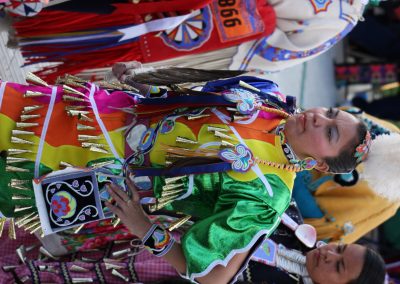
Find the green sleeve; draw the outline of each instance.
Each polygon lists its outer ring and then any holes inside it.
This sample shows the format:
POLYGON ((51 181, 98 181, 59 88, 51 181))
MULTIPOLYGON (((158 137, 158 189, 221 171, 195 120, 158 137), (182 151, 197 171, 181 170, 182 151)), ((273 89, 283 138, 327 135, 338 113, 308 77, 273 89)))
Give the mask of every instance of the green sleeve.
POLYGON ((278 177, 274 175, 266 175, 267 179, 274 191, 272 199, 265 189, 262 183, 258 179, 251 182, 244 183, 233 180, 226 175, 223 182, 223 188, 214 206, 214 213, 201 221, 196 222, 184 236, 182 240, 182 244, 187 264, 187 275, 191 280, 206 275, 218 264, 226 265, 235 254, 247 251, 251 248, 260 237, 264 235, 269 236, 275 229, 280 221, 280 216, 286 209, 290 201, 290 191, 278 177))

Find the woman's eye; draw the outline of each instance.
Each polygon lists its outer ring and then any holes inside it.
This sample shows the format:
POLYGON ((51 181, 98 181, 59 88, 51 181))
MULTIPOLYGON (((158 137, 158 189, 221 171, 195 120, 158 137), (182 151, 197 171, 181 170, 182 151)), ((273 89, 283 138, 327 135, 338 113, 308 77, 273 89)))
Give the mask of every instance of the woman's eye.
POLYGON ((327 112, 327 117, 331 117, 333 113, 333 109, 334 108, 330 107, 327 112))
POLYGON ((331 140, 332 136, 332 130, 329 126, 327 134, 329 142, 331 140))

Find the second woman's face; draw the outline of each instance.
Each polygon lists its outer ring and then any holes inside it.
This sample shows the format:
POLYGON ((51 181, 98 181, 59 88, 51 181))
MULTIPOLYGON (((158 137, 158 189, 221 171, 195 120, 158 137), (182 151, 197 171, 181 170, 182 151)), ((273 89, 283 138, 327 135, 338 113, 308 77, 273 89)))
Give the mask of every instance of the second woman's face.
POLYGON ((357 135, 358 119, 346 112, 333 108, 329 109, 325 108, 314 108, 288 118, 285 128, 285 134, 288 141, 296 154, 302 159, 309 157, 319 160, 323 160, 327 157, 336 157, 349 143, 355 139, 357 135))
POLYGON ((344 245, 339 245, 332 243, 313 250, 307 253, 306 258, 306 267, 309 274, 314 283, 327 284, 344 284, 349 282, 352 280, 357 279, 361 272, 364 264, 364 259, 366 251, 365 247, 356 244, 344 245))

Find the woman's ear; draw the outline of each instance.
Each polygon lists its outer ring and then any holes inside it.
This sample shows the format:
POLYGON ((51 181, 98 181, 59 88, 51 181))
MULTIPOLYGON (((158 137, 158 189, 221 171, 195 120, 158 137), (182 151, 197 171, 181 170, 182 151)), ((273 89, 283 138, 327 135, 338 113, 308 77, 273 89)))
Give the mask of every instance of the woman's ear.
POLYGON ((317 166, 316 164, 315 169, 321 172, 325 172, 323 173, 329 172, 329 166, 326 162, 321 160, 317 160, 317 166))

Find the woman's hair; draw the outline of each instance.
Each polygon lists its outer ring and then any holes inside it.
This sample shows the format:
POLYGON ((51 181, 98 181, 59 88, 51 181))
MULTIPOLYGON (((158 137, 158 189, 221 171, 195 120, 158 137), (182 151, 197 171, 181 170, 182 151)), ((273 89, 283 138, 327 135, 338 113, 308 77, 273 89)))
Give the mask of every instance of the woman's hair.
POLYGON ((385 264, 381 256, 376 252, 372 249, 367 247, 366 252, 364 258, 364 264, 361 272, 359 276, 355 279, 349 282, 348 284, 382 284, 384 283, 386 271, 385 270, 385 264))
POLYGON ((334 173, 346 173, 350 172, 356 168, 357 164, 357 159, 355 156, 355 151, 357 147, 363 142, 366 136, 367 132, 367 126, 360 120, 358 124, 356 138, 348 143, 345 148, 340 152, 338 156, 334 157, 327 157, 323 160, 328 164, 329 168, 329 172, 334 173))

